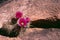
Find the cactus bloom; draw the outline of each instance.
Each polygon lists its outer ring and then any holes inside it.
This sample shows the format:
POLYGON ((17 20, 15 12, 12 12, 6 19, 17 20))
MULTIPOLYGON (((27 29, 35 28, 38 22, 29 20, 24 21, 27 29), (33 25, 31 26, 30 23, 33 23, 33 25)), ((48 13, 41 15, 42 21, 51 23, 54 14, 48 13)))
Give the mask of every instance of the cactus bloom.
POLYGON ((16 17, 17 19, 22 17, 23 15, 23 13, 18 11, 17 13, 16 11, 16 17))
POLYGON ((24 18, 19 18, 17 22, 20 27, 26 27, 27 23, 26 19, 24 18))
POLYGON ((30 18, 28 17, 26 17, 27 24, 28 23, 30 22, 30 18))
POLYGON ((18 11, 17 13, 16 11, 16 17, 18 20, 17 19, 17 24, 21 27, 25 27, 29 24, 26 23, 29 23, 30 19, 27 17, 23 18, 25 17, 22 17, 23 15, 24 14, 18 11))
POLYGON ((26 23, 29 23, 30 19, 28 17, 26 18, 19 18, 17 22, 17 24, 21 27, 25 27, 29 24, 26 23))

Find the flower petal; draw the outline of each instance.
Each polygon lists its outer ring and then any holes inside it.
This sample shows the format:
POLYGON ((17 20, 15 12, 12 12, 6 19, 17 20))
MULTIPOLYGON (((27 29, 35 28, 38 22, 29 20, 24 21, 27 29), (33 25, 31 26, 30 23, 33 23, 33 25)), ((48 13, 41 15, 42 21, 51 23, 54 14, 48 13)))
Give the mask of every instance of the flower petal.
POLYGON ((16 13, 16 18, 21 18, 23 15, 23 13, 19 11, 17 12, 16 13))
POLYGON ((21 27, 26 27, 27 23, 26 19, 24 18, 19 18, 18 21, 18 25, 21 27))
POLYGON ((30 18, 28 17, 26 17, 27 24, 29 21, 30 23, 30 18))

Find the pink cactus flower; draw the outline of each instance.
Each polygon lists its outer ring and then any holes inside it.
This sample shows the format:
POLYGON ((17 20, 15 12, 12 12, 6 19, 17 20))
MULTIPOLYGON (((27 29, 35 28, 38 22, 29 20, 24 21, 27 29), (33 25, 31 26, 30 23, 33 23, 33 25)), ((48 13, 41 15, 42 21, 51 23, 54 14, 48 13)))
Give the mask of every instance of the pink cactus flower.
POLYGON ((22 17, 23 15, 23 13, 19 11, 17 12, 16 13, 16 17, 17 19, 22 17))
POLYGON ((27 24, 28 23, 30 22, 30 18, 28 17, 26 17, 27 24))
POLYGON ((19 18, 17 22, 20 27, 26 27, 27 23, 26 19, 24 18, 19 18))

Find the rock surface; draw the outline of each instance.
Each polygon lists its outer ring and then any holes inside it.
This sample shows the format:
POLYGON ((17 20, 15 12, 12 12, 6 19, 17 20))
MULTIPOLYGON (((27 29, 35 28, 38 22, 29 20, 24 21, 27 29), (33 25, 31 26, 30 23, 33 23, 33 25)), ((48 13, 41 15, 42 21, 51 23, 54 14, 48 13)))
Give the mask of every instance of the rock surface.
MULTIPOLYGON (((5 4, 4 5, 0 7, 0 28, 1 28, 3 23, 8 22, 6 21, 11 20, 12 17, 16 17, 15 16, 16 11, 20 11, 24 13, 24 18, 26 16, 30 17, 31 21, 37 20, 40 19, 45 19, 51 17, 58 16, 56 17, 60 19, 60 14, 59 16, 60 12, 60 5, 59 7, 60 3, 60 0, 22 0, 24 1, 20 0, 12 0, 14 1, 9 2, 11 3, 5 4)), ((11 38, 3 36, 0 35, 0 40, 60 40, 60 30, 59 32, 60 29, 55 28, 49 29, 35 28, 31 28, 27 30, 26 30, 25 34, 20 36, 19 34, 19 36, 15 38, 11 38)))
POLYGON ((7 37, 3 36, 0 35, 0 40, 60 40, 60 29, 55 28, 49 29, 36 28, 30 28, 28 29, 27 29, 24 35, 19 35, 18 37, 12 38, 7 37))

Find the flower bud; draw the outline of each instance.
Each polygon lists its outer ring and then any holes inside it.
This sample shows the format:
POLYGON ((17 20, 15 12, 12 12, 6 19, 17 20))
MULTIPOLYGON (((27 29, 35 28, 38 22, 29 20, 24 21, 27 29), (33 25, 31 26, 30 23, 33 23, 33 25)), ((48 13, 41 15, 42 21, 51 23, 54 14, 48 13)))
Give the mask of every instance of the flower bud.
POLYGON ((16 17, 17 19, 22 17, 23 15, 23 13, 18 11, 17 13, 16 11, 16 17))

